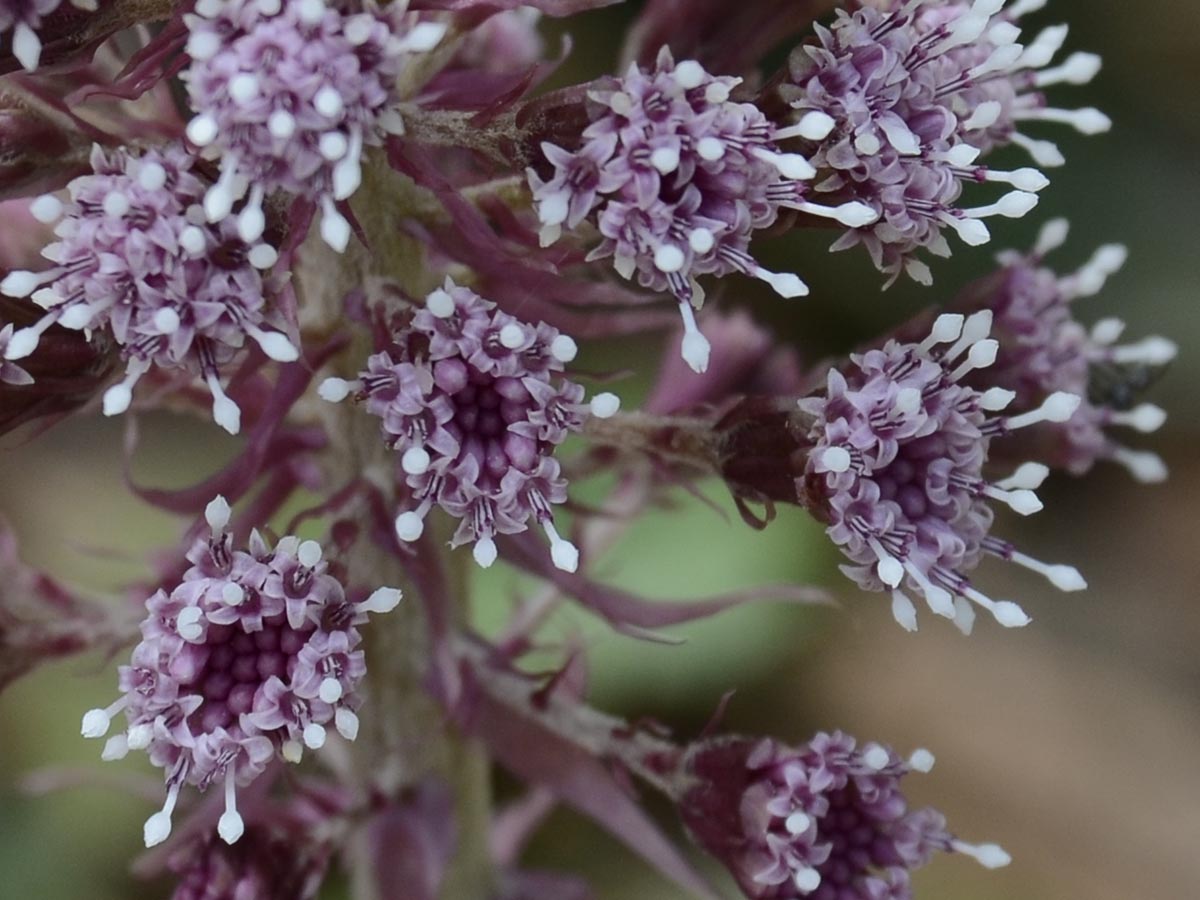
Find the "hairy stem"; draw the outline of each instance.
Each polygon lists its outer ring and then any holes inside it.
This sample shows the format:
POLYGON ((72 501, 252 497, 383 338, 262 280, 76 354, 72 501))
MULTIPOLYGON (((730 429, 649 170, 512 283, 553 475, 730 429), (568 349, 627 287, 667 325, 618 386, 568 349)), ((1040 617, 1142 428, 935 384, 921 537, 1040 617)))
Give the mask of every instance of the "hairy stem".
MULTIPOLYGON (((402 586, 408 598, 392 614, 375 619, 364 633, 368 662, 367 695, 354 763, 363 796, 386 802, 401 800, 408 789, 431 777, 442 780, 455 795, 457 846, 440 895, 448 900, 484 900, 492 883, 487 848, 490 796, 489 767, 483 752, 448 726, 442 709, 424 688, 432 651, 423 598, 418 596, 394 552, 371 541, 365 503, 358 509, 362 533, 347 557, 351 584, 402 586)), ((371 248, 353 243, 343 256, 335 254, 313 236, 301 250, 295 276, 306 334, 346 333, 343 298, 377 278, 385 278, 416 294, 432 288, 419 248, 400 226, 406 210, 421 199, 411 182, 387 168, 379 153, 364 159, 364 183, 353 205, 371 248)), ((325 457, 330 484, 343 484, 358 478, 382 487, 390 497, 394 462, 379 435, 377 422, 349 404, 316 403, 315 409, 329 433, 331 446, 325 457)), ((403 848, 376 847, 369 829, 362 829, 350 851, 354 900, 388 900, 400 886, 380 883, 379 864, 403 848)), ((332 364, 335 374, 353 376, 373 349, 365 329, 355 327, 353 341, 332 364)), ((431 599, 449 605, 448 618, 462 617, 463 584, 451 584, 446 596, 431 599)))

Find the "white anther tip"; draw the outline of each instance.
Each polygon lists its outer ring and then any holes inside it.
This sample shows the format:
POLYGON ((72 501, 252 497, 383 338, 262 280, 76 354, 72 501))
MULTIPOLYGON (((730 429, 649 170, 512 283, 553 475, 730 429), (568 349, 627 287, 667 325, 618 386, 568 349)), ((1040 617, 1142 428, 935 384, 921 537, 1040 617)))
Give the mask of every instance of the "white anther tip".
POLYGON ((805 893, 811 893, 821 886, 821 875, 815 868, 800 868, 793 873, 792 879, 797 889, 805 893))
POLYGON ((226 396, 214 397, 213 406, 213 417, 215 422, 230 434, 238 434, 240 430, 240 410, 236 403, 226 396))
POLYGON ((898 586, 903 578, 904 572, 903 566, 900 561, 891 556, 880 560, 877 566, 877 573, 880 579, 887 585, 894 588, 898 586))
POLYGON ((325 728, 317 723, 309 723, 304 729, 302 733, 303 742, 306 747, 312 750, 317 750, 324 746, 327 737, 325 728))
POLYGON ((1082 402, 1082 396, 1066 392, 1055 392, 1049 396, 1043 404, 1043 408, 1046 420, 1051 422, 1062 423, 1068 421, 1079 408, 1082 402))
POLYGON ((557 360, 562 363, 570 363, 575 359, 578 353, 578 345, 572 338, 564 334, 560 334, 553 339, 550 345, 550 353, 557 360))
POLYGON ((237 810, 227 810, 220 818, 218 824, 218 834, 224 842, 231 845, 237 842, 244 833, 244 822, 237 810))
POLYGON ((297 550, 297 557, 301 565, 307 568, 311 569, 317 566, 321 561, 323 554, 322 546, 318 542, 311 540, 306 540, 300 544, 297 550))
POLYGON ((132 390, 128 385, 121 383, 112 386, 103 393, 102 409, 104 416, 114 416, 125 412, 132 403, 132 390))
POLYGON ((777 294, 785 299, 807 296, 810 290, 807 284, 794 273, 773 273, 768 281, 777 294))
POLYGON ((579 564, 579 552, 576 546, 569 541, 561 538, 552 542, 551 547, 551 553, 552 561, 556 568, 569 573, 573 573, 577 571, 579 564))
POLYGON ((1066 565, 1053 565, 1046 568, 1046 576, 1053 586, 1065 592, 1074 592, 1087 589, 1087 582, 1078 570, 1074 567, 1066 565))
POLYGON ((937 343, 948 343, 957 340, 962 333, 965 320, 964 314, 954 313, 946 313, 938 316, 931 331, 931 337, 937 343))
POLYGON ((26 298, 35 291, 42 282, 42 278, 36 273, 25 270, 14 270, 0 281, 0 292, 10 297, 19 298, 26 298))
POLYGON ((94 739, 102 737, 108 732, 111 722, 111 718, 105 710, 99 708, 90 710, 84 714, 81 724, 81 733, 84 738, 94 739))
POLYGON ((499 338, 501 345, 510 350, 514 350, 520 347, 525 341, 525 331, 521 326, 515 323, 509 323, 500 328, 499 338))
POLYGON ((673 75, 675 81, 686 90, 691 90, 701 85, 708 76, 704 68, 699 62, 692 60, 684 60, 676 65, 673 75))
POLYGON ((361 611, 376 614, 385 614, 395 609, 403 598, 403 593, 398 588, 382 587, 377 589, 357 608, 361 611))
POLYGON ((424 520, 414 512, 409 511, 400 514, 395 521, 395 531, 398 538, 404 542, 410 542, 418 540, 422 536, 424 529, 424 520))
POLYGON ((39 222, 46 224, 50 224, 56 221, 61 217, 63 210, 63 205, 58 198, 51 194, 47 194, 38 197, 32 201, 29 207, 30 214, 39 222))
POLYGON ((405 451, 401 458, 401 467, 406 474, 415 476, 424 474, 428 471, 432 463, 432 459, 429 453, 423 448, 414 446, 405 451))
POLYGON ((1017 628, 1027 626, 1032 620, 1018 605, 1010 601, 999 601, 991 610, 997 622, 1005 628, 1017 628))
POLYGON ((923 773, 927 773, 931 771, 935 764, 935 756, 928 749, 920 748, 912 753, 908 760, 908 765, 912 770, 923 773))
POLYGON ((356 740, 359 730, 359 720, 356 714, 352 711, 344 707, 339 707, 335 714, 335 726, 339 734, 346 740, 352 742, 356 740))
POLYGON ((473 556, 477 564, 482 568, 488 568, 494 564, 498 556, 498 550, 493 539, 489 537, 485 537, 476 541, 473 548, 473 556))
POLYGON ((318 696, 321 701, 328 704, 333 704, 340 700, 343 695, 343 688, 340 681, 335 678, 325 678, 320 684, 318 692, 318 696))
POLYGON ((620 408, 620 399, 616 394, 609 392, 604 392, 594 396, 589 403, 591 414, 599 418, 604 419, 609 418, 616 414, 620 408))
POLYGON ((866 766, 876 771, 880 771, 887 767, 891 759, 889 752, 880 745, 874 745, 863 754, 863 761, 866 766))
POLYGON ((680 248, 672 244, 662 244, 656 250, 654 256, 655 267, 660 271, 667 274, 679 272, 683 267, 686 261, 685 255, 680 248))
POLYGON ((230 519, 231 515, 231 508, 223 496, 217 496, 205 506, 205 519, 211 530, 215 533, 223 532, 230 519))
POLYGON ((821 463, 828 471, 836 473, 842 473, 848 471, 852 462, 851 454, 844 447, 829 447, 821 454, 821 463))
POLYGON ((186 129, 186 136, 191 143, 198 147, 206 147, 216 138, 218 131, 218 126, 216 121, 213 117, 203 114, 195 117, 190 121, 186 129))
POLYGON ((443 290, 439 289, 429 294, 426 300, 426 307, 432 315, 438 318, 447 318, 453 315, 455 310, 455 303, 450 294, 443 290))
POLYGON ((221 599, 226 605, 233 606, 237 606, 243 603, 245 599, 245 591, 240 585, 231 582, 226 584, 222 587, 221 594, 221 599))
POLYGON ((667 147, 660 147, 653 151, 650 158, 651 166, 664 176, 673 172, 678 168, 680 161, 680 155, 678 149, 667 147))
POLYGON ((711 349, 709 342, 698 330, 686 333, 682 342, 682 357, 691 369, 697 373, 704 373, 708 368, 711 349))
POLYGON ((334 377, 330 377, 324 380, 318 388, 318 395, 327 402, 342 402, 357 386, 356 382, 334 377))
POLYGON ((1009 506, 1017 513, 1024 516, 1035 514, 1043 509, 1044 505, 1032 490, 1024 489, 1017 489, 1009 493, 1006 499, 1009 506))
POLYGON ((165 841, 171 832, 172 826, 170 817, 167 813, 159 811, 146 820, 143 833, 145 846, 151 848, 165 841))
POLYGON ((299 357, 299 351, 284 334, 277 332, 261 332, 254 337, 266 356, 273 360, 286 363, 296 361, 299 357))
POLYGON ((1163 426, 1167 418, 1166 411, 1156 405, 1147 403, 1138 406, 1127 414, 1126 423, 1140 432, 1149 433, 1156 431, 1163 426))

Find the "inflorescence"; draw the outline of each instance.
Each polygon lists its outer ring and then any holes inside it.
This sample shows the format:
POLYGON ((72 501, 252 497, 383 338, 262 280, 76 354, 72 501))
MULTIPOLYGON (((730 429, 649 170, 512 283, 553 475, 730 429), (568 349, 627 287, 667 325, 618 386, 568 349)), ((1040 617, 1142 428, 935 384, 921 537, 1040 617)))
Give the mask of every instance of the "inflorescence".
POLYGON ((1053 220, 1045 226, 1034 249, 1028 255, 1009 251, 1001 255, 1002 272, 986 281, 981 292, 967 301, 993 310, 995 330, 1003 337, 997 362, 988 372, 990 383, 1014 390, 1016 409, 1030 409, 1054 391, 1068 391, 1084 398, 1075 414, 1064 423, 1038 426, 1050 436, 1042 452, 1049 461, 1079 476, 1087 472, 1097 460, 1110 460, 1126 467, 1141 482, 1159 482, 1166 478, 1166 466, 1155 452, 1129 449, 1107 433, 1111 426, 1127 427, 1143 433, 1155 432, 1166 420, 1166 412, 1152 403, 1137 403, 1138 395, 1177 354, 1176 344, 1163 336, 1151 336, 1132 343, 1118 344, 1125 327, 1120 319, 1106 317, 1089 329, 1074 318, 1074 301, 1095 295, 1122 266, 1128 253, 1122 245, 1104 245, 1076 272, 1061 277, 1043 266, 1043 258, 1065 241, 1068 229, 1066 220, 1053 220))
POLYGON ((582 133, 583 145, 573 152, 546 142, 541 149, 555 170, 549 182, 529 171, 545 244, 557 240, 564 228, 574 230, 591 216, 603 238, 588 259, 612 258, 619 274, 655 291, 669 291, 677 299, 686 329, 682 354, 696 372, 707 369, 710 347, 696 325, 694 311, 704 300, 697 276, 741 273, 764 280, 783 297, 804 296, 809 289, 796 274, 771 272, 758 264, 747 251, 754 232, 772 225, 785 208, 831 218, 846 226, 864 226, 878 215, 856 200, 831 207, 813 202, 808 182, 817 172, 803 156, 781 149, 780 144, 798 136, 816 140, 827 135, 835 122, 818 111, 783 129, 773 125, 755 105, 729 99, 740 79, 712 76, 695 60, 676 63, 664 47, 652 72, 634 66, 609 89, 590 92, 592 124, 582 133))
POLYGON ((571 433, 580 431, 588 414, 607 418, 617 411, 620 401, 611 393, 598 394, 585 404, 583 387, 559 375, 578 352, 574 340, 543 323, 529 326, 469 290, 448 280, 443 289, 433 291, 405 328, 395 335, 393 347, 372 356, 356 381, 330 378, 321 385, 322 397, 335 403, 354 393, 380 421, 385 440, 399 453, 404 480, 417 506, 398 515, 394 528, 400 540, 411 543, 422 536, 425 518, 435 504, 460 521, 451 544, 473 543, 474 558, 482 567, 490 566, 498 556, 494 536, 523 532, 532 517, 550 540, 553 561, 561 570, 576 571, 579 551, 555 529, 552 506, 565 501, 567 485, 553 452, 571 433))
POLYGON ((224 791, 225 809, 217 828, 226 843, 236 842, 245 827, 236 806, 236 791, 258 777, 276 756, 298 763, 305 747, 315 750, 324 745, 331 724, 345 740, 354 740, 359 729, 357 688, 366 671, 357 626, 366 622, 368 613, 387 613, 402 599, 399 590, 381 587, 360 603, 348 602, 342 584, 328 573, 320 544, 288 536, 271 546, 255 531, 246 550, 235 550, 228 528, 230 508, 219 496, 205 509, 211 537, 198 539, 187 556, 192 564, 173 591, 159 591, 146 601, 147 615, 129 665, 119 669, 120 698, 105 709, 90 710, 82 719, 82 734, 89 738, 105 737, 116 715, 124 712, 127 726, 105 743, 103 758, 122 759, 131 749, 144 750, 166 776, 167 796, 163 809, 146 820, 145 845, 157 845, 170 835, 172 815, 183 785, 190 784, 203 791, 215 784, 224 791))
POLYGON ((186 75, 189 100, 196 114, 187 127, 189 141, 220 160, 221 176, 203 198, 208 221, 223 222, 240 198, 247 198, 236 216, 238 232, 247 242, 257 240, 264 228, 263 202, 270 191, 282 191, 320 206, 321 235, 338 252, 346 248, 352 227, 335 205, 353 195, 360 183, 363 146, 379 145, 386 135, 404 132, 395 89, 411 53, 431 50, 441 40, 446 26, 432 22, 417 22, 401 2, 355 10, 347 3, 326 4, 323 0, 201 0, 186 20, 190 32, 186 49, 193 62, 186 75))
POLYGON ((974 623, 973 603, 989 611, 1006 627, 1022 626, 1031 621, 1016 603, 993 600, 975 588, 965 575, 987 554, 1000 557, 1041 573, 1061 590, 1082 590, 1087 584, 1073 567, 1041 563, 990 534, 994 515, 987 501, 1000 502, 1025 516, 1043 508, 1033 491, 1047 475, 1047 467, 1036 462, 1023 465, 1011 476, 993 484, 984 475, 991 441, 1039 422, 1067 422, 1080 406, 1081 396, 1066 392, 1052 392, 1038 408, 1016 415, 1003 415, 1016 393, 1000 386, 976 390, 967 376, 996 362, 1000 343, 988 337, 993 317, 988 309, 968 316, 950 313, 939 316, 928 338, 918 344, 889 341, 885 347, 851 357, 849 371, 830 370, 825 394, 800 400, 801 409, 816 417, 805 482, 829 522, 828 535, 852 562, 842 570, 865 590, 891 590, 895 620, 911 631, 916 628, 915 608, 904 588, 920 593, 932 611, 953 620, 966 633, 974 623))
POLYGON ((273 360, 294 361, 299 353, 281 329, 284 323, 271 313, 262 272, 274 266, 278 254, 269 244, 244 242, 230 223, 208 224, 199 206, 206 184, 193 169, 194 159, 178 144, 159 150, 107 152, 97 146, 91 156, 92 173, 71 181, 67 203, 50 194, 36 199, 31 208, 36 219, 55 226, 56 241, 42 251, 54 265, 43 272, 13 271, 0 282, 0 291, 14 297, 30 297, 47 312, 37 323, 12 333, 4 356, 15 361, 35 352, 42 334, 52 325, 89 332, 104 329, 111 333, 126 362, 126 377, 104 394, 104 413, 110 416, 127 410, 135 384, 151 367, 184 368, 201 376, 212 394, 214 420, 233 434, 240 429, 240 411, 221 386, 219 372, 251 338, 273 360))
POLYGON ((680 805, 686 824, 701 844, 727 865, 748 897, 760 900, 912 900, 910 873, 928 863, 935 852, 961 852, 992 868, 1008 864, 1010 856, 995 844, 972 845, 950 835, 944 817, 933 808, 910 810, 900 782, 908 773, 931 771, 935 757, 926 750, 917 750, 906 760, 879 743, 857 744, 853 737, 837 732, 818 734, 802 747, 791 748, 771 740, 719 739, 697 746, 690 755, 689 772, 695 783, 680 805))
POLYGON ((932 280, 928 265, 914 255, 920 250, 947 257, 952 250, 943 233, 949 227, 967 245, 980 245, 991 238, 983 219, 992 216, 1021 217, 1032 209, 1048 180, 1036 167, 1003 172, 977 164, 980 157, 995 147, 1015 144, 1028 151, 1037 166, 1047 169, 1065 162, 1055 144, 1027 136, 1021 129, 1034 122, 1064 123, 1090 135, 1110 129, 1110 120, 1097 109, 1062 110, 1048 106, 1043 89, 1061 83, 1084 84, 1100 70, 1099 56, 1077 52, 1055 67, 1048 66, 1068 35, 1066 26, 1052 26, 1022 45, 1019 18, 1045 5, 1045 0, 1018 0, 1004 9, 1006 0, 889 0, 881 5, 840 12, 830 28, 817 27, 819 44, 801 46, 792 59, 791 84, 782 91, 799 115, 826 115, 832 123, 829 135, 817 142, 809 160, 823 175, 815 190, 840 199, 860 201, 878 213, 877 221, 848 231, 832 248, 843 249, 862 243, 879 269, 895 278, 903 271, 924 284, 932 280), (965 185, 987 182, 1016 187, 993 204, 965 209, 959 203, 965 185))

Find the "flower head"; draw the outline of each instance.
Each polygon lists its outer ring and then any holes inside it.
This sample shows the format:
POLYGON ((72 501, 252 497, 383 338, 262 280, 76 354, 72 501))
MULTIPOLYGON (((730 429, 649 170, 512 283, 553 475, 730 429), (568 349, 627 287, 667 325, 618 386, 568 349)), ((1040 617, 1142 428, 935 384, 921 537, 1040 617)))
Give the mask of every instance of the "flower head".
POLYGON ((983 244, 991 238, 983 219, 992 216, 1020 217, 1032 209, 1048 179, 1035 167, 1002 172, 976 164, 980 156, 994 147, 1014 143, 1028 150, 1040 168, 1063 164, 1055 145, 1029 137, 1020 130, 1032 121, 1061 122, 1090 135, 1110 128, 1110 120, 1096 109, 1062 110, 1049 107, 1041 89, 1062 82, 1082 84, 1099 70, 1099 57, 1077 53, 1055 68, 1047 67, 1066 37, 1066 26, 1049 27, 1027 44, 1017 43, 1022 33, 1015 23, 1025 13, 1044 4, 1039 0, 1019 0, 1005 9, 1003 0, 889 0, 881 5, 840 13, 830 28, 818 28, 819 45, 801 47, 793 57, 791 83, 783 93, 801 115, 824 114, 834 123, 829 135, 818 143, 810 161, 825 176, 817 190, 867 204, 879 213, 878 222, 848 231, 833 247, 841 249, 862 243, 878 268, 896 278, 903 271, 925 284, 932 278, 927 265, 914 255, 923 249, 942 257, 952 252, 943 232, 949 227, 968 245, 983 244), (968 209, 958 205, 964 186, 984 181, 1017 188, 993 203, 968 209))
POLYGON ((166 840, 180 789, 188 783, 204 791, 215 783, 223 789, 226 809, 219 823, 219 835, 228 843, 236 842, 245 827, 236 807, 236 789, 253 781, 277 755, 297 763, 305 748, 320 749, 331 724, 348 741, 358 732, 358 686, 366 671, 357 625, 366 621, 367 613, 390 611, 400 600, 400 591, 382 587, 361 603, 348 603, 342 585, 329 574, 318 543, 285 536, 272 548, 255 532, 246 551, 234 549, 228 529, 229 505, 219 496, 205 509, 212 536, 198 539, 187 556, 192 565, 172 592, 159 591, 147 601, 147 617, 141 625, 142 639, 118 677, 122 696, 108 708, 91 710, 83 717, 82 734, 91 739, 106 736, 113 717, 124 711, 128 727, 106 741, 104 759, 120 759, 131 749, 145 749, 154 764, 164 769, 168 791, 165 807, 145 823, 146 846, 166 840))
POLYGON ((5 351, 7 359, 21 359, 34 352, 43 332, 56 323, 68 329, 110 332, 127 363, 125 379, 104 393, 104 412, 110 416, 128 409, 134 385, 152 366, 187 369, 201 375, 213 395, 213 418, 230 432, 238 432, 239 408, 224 393, 218 374, 251 337, 274 360, 293 361, 299 352, 270 320, 262 271, 274 265, 277 254, 268 244, 243 242, 231 224, 206 224, 199 205, 205 184, 193 169, 193 160, 180 145, 135 154, 123 149, 108 153, 96 146, 91 159, 93 173, 71 181, 67 203, 50 194, 33 201, 32 211, 43 222, 56 222, 56 241, 42 251, 55 265, 44 272, 12 271, 0 284, 0 291, 15 297, 30 296, 47 312, 35 325, 14 332, 5 351))
POLYGON ((322 397, 335 402, 355 393, 380 420, 384 438, 400 456, 400 465, 416 506, 396 517, 396 533, 403 542, 420 538, 427 513, 436 505, 461 521, 451 543, 473 543, 474 558, 484 567, 496 560, 495 535, 520 533, 533 518, 550 539, 553 561, 559 568, 574 571, 579 561, 576 548, 558 534, 553 522, 553 505, 565 502, 567 483, 552 453, 571 433, 580 431, 587 415, 610 416, 616 412, 619 400, 611 393, 598 394, 586 405, 583 388, 559 375, 578 352, 574 341, 546 324, 525 324, 467 289, 447 280, 444 288, 432 292, 406 328, 395 336, 394 348, 371 356, 357 380, 327 379, 321 387, 322 397))
POLYGON ((361 158, 364 146, 380 144, 385 133, 400 133, 404 126, 397 110, 396 83, 411 52, 432 49, 440 40, 446 28, 433 22, 416 23, 406 14, 404 1, 377 8, 376 4, 328 3, 316 0, 201 0, 187 21, 190 34, 186 50, 193 63, 185 75, 190 103, 196 114, 187 128, 189 141, 221 159, 221 177, 205 195, 204 208, 209 221, 224 221, 239 198, 249 194, 237 217, 238 231, 247 242, 257 240, 264 227, 262 204, 267 193, 280 190, 320 205, 322 213, 321 233, 326 242, 339 251, 346 247, 351 228, 334 204, 351 196, 361 182, 361 158))
POLYGON ((1064 423, 1038 425, 1030 434, 1044 460, 1079 475, 1088 471, 1098 459, 1122 463, 1139 481, 1156 482, 1166 477, 1166 466, 1154 452, 1133 450, 1119 443, 1107 430, 1118 425, 1145 433, 1157 430, 1165 422, 1166 412, 1151 403, 1137 403, 1138 394, 1176 354, 1176 345, 1165 337, 1153 336, 1132 343, 1118 344, 1125 323, 1113 317, 1099 321, 1090 330, 1074 318, 1074 301, 1096 294, 1124 263, 1127 250, 1121 245, 1103 245, 1077 272, 1061 277, 1043 265, 1044 256, 1065 241, 1068 228, 1064 219, 1047 223, 1034 249, 1028 255, 1009 251, 999 256, 1003 269, 969 293, 969 304, 986 306, 994 312, 994 327, 1002 339, 999 357, 988 374, 990 383, 1015 391, 1014 410, 1031 409, 1054 391, 1068 391, 1085 398, 1073 416, 1064 423))
POLYGON ((911 900, 910 872, 927 864, 935 852, 965 852, 990 868, 1008 864, 1009 856, 996 845, 975 846, 957 840, 947 831, 944 817, 934 809, 910 810, 900 781, 912 771, 928 772, 935 761, 927 750, 918 750, 907 760, 876 742, 858 746, 853 737, 837 732, 818 734, 805 745, 794 749, 769 740, 726 739, 701 744, 691 752, 688 765, 694 784, 681 803, 684 820, 699 843, 729 866, 746 895, 757 900, 911 900))
POLYGON ((988 501, 1004 503, 1020 514, 1032 514, 1043 507, 1033 491, 1047 475, 1045 465, 1024 465, 1011 477, 992 484, 984 475, 991 440, 1042 421, 1067 422, 1082 402, 1078 394, 1052 392, 1037 409, 1015 415, 1000 414, 1016 396, 1006 388, 975 389, 968 375, 994 364, 999 343, 988 337, 993 313, 984 310, 965 319, 960 313, 939 316, 928 338, 919 343, 888 342, 885 347, 852 357, 849 372, 830 371, 825 394, 800 400, 801 409, 814 416, 804 489, 829 523, 827 533, 852 562, 842 570, 866 590, 891 590, 895 619, 911 631, 916 628, 915 608, 903 588, 921 593, 932 610, 969 631, 974 621, 973 603, 990 611, 1006 627, 1026 625, 1030 620, 1015 603, 994 601, 976 589, 965 575, 987 554, 1003 557, 1042 574, 1063 591, 1087 586, 1073 567, 1043 564, 990 534, 993 517, 988 501))
POLYGON ((803 156, 781 150, 779 143, 795 137, 818 139, 827 135, 834 121, 819 111, 788 128, 778 129, 753 105, 729 100, 740 79, 712 76, 693 60, 676 63, 664 47, 652 72, 634 66, 608 90, 592 91, 592 123, 583 133, 583 146, 572 152, 548 143, 541 148, 555 171, 548 182, 529 172, 546 243, 592 216, 603 238, 590 259, 612 258, 619 273, 654 291, 669 291, 678 299, 686 330, 682 353, 694 370, 705 370, 710 348, 695 324, 693 307, 703 303, 697 276, 741 273, 764 280, 785 297, 803 296, 809 289, 796 275, 767 271, 747 252, 754 232, 773 224, 784 207, 833 218, 850 227, 872 222, 877 214, 858 201, 831 208, 810 201, 808 181, 816 172, 803 156))

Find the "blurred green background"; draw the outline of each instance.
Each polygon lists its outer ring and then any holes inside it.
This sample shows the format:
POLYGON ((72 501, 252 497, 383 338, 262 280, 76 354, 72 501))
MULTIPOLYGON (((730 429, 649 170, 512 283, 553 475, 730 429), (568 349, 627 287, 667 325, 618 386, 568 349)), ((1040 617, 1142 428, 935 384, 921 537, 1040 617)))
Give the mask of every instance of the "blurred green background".
MULTIPOLYGON (((1094 86, 1060 91, 1062 105, 1098 105, 1117 123, 1105 138, 1055 134, 1069 159, 1031 217, 995 226, 996 242, 936 267, 934 289, 901 284, 885 295, 860 254, 827 255, 825 234, 758 243, 763 263, 794 268, 812 284, 812 298, 785 304, 735 284, 724 300, 750 305, 812 358, 846 348, 988 270, 993 249, 1028 245, 1042 220, 1064 214, 1074 223, 1071 243, 1052 261, 1065 271, 1105 241, 1128 243, 1131 262, 1079 315, 1088 321, 1116 313, 1128 321, 1130 336, 1163 333, 1179 341, 1183 353, 1152 396, 1172 417, 1152 442, 1173 468, 1167 486, 1138 487, 1121 471, 1103 466, 1083 481, 1055 477, 1043 492, 1047 511, 1027 522, 1003 521, 1003 532, 1047 560, 1076 562, 1092 584, 1087 594, 1064 595, 999 565, 982 575, 994 596, 1019 597, 1035 622, 1017 634, 983 621, 970 639, 926 615, 916 636, 902 632, 879 597, 859 595, 842 581, 817 527, 797 513, 785 514, 763 534, 744 527, 716 484, 708 492, 730 512, 724 519, 690 498, 641 522, 598 571, 650 596, 686 596, 788 578, 830 584, 845 602, 840 610, 748 609, 675 633, 689 639, 678 647, 637 644, 576 613, 555 627, 582 629, 593 657, 595 703, 617 712, 658 717, 686 735, 700 729, 725 689, 737 688, 726 726, 802 740, 818 729, 841 728, 906 749, 927 745, 940 759, 932 775, 911 779, 915 800, 936 803, 965 838, 1001 842, 1016 858, 1010 868, 990 874, 961 859, 941 859, 917 877, 924 900, 1143 900, 1200 896, 1200 654, 1199 422, 1197 412, 1200 210, 1200 106, 1194 86, 1200 76, 1200 5, 1188 0, 1054 0, 1038 22, 1070 21, 1069 48, 1100 51, 1106 66, 1094 86)), ((98 744, 78 738, 79 714, 112 698, 116 674, 108 660, 87 659, 47 667, 0 695, 0 898, 119 900, 166 896, 167 886, 134 881, 128 873, 149 807, 98 777, 137 770, 136 760, 102 766, 98 744), (19 788, 31 774, 46 766, 81 767, 95 782, 68 792, 33 799, 19 788)), ((120 424, 95 418, 76 419, 0 454, 0 509, 18 530, 28 559, 87 587, 112 588, 141 572, 141 553, 175 533, 177 522, 134 501, 120 485, 120 424)), ((603 900, 672 900, 682 897, 595 827, 560 813, 531 850, 532 865, 585 872, 603 900)), ((181 485, 197 480, 236 445, 203 424, 165 417, 145 421, 137 471, 144 482, 181 485)), ((614 64, 614 35, 633 7, 588 14, 569 24, 579 50, 568 77, 598 73, 614 64)), ((512 576, 499 570, 479 583, 480 604, 498 621, 514 588, 512 576)))

